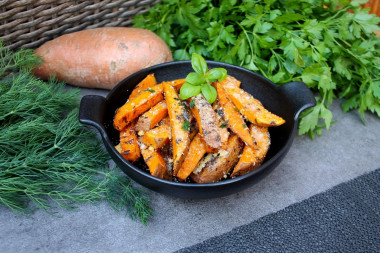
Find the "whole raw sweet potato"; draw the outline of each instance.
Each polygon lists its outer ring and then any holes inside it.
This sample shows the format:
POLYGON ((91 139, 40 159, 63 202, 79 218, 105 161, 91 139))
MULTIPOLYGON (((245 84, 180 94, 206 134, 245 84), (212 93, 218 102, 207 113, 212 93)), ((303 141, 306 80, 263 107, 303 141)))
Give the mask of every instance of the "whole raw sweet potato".
POLYGON ((149 30, 135 28, 119 27, 105 27, 86 30, 63 35, 44 44, 36 50, 36 54, 42 57, 44 63, 33 71, 36 76, 46 80, 51 76, 55 76, 57 79, 76 86, 92 88, 112 89, 116 84, 128 76, 144 68, 164 62, 172 61, 172 55, 168 47, 162 39, 149 30))

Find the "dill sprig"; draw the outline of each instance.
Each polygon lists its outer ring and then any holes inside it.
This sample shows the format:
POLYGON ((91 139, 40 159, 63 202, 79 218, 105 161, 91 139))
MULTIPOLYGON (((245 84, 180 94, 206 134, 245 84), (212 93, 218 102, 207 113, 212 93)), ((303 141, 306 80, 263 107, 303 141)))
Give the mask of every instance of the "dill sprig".
POLYGON ((124 211, 133 218, 137 218, 145 224, 153 213, 148 196, 144 191, 135 187, 129 178, 120 174, 120 170, 116 167, 110 168, 108 162, 110 158, 94 132, 90 131, 79 123, 78 116, 79 89, 65 89, 64 84, 54 81, 44 82, 32 76, 30 70, 39 63, 39 59, 34 55, 32 50, 22 50, 15 53, 3 50, 0 42, 0 159, 0 205, 8 207, 17 213, 27 214, 36 209, 40 209, 49 213, 53 213, 55 207, 70 209, 75 208, 77 203, 88 202, 97 202, 105 199, 116 211, 124 211))

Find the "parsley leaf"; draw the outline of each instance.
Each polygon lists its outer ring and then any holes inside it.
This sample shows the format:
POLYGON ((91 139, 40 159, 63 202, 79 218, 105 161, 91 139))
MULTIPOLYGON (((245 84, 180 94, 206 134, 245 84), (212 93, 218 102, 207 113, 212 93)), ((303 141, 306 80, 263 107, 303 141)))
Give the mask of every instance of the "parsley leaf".
MULTIPOLYGON (((147 12, 136 16, 133 21, 135 26, 151 30, 160 36, 169 45, 175 60, 191 59, 195 53, 204 58, 237 65, 259 73, 279 85, 293 81, 304 81, 315 94, 318 99, 317 106, 300 115, 299 134, 320 135, 323 127, 327 129, 331 126, 333 116, 328 108, 335 96, 343 99, 342 110, 346 111, 358 109, 364 121, 364 112, 369 111, 380 115, 380 52, 380 39, 373 33, 380 30, 379 24, 380 19, 361 7, 367 0, 338 1, 334 0, 326 0, 322 2, 306 0, 226 1, 204 0, 185 1, 163 0, 161 4, 157 4, 147 12)), ((194 86, 202 86, 213 80, 219 79, 217 71, 207 69, 199 58, 194 71, 205 78, 204 82, 193 74, 186 80, 194 86)), ((191 92, 197 94, 205 92, 208 96, 212 94, 207 86, 191 92)))
POLYGON ((190 125, 189 121, 185 120, 182 125, 182 129, 186 131, 188 131, 190 127, 190 125))
POLYGON ((147 91, 153 93, 156 91, 152 89, 147 89, 144 91, 147 91))

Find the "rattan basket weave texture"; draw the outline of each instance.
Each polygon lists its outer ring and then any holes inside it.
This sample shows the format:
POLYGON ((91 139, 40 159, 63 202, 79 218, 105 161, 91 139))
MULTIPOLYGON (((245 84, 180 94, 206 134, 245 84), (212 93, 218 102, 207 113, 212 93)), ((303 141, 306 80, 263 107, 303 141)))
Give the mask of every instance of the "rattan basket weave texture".
POLYGON ((3 40, 6 47, 12 50, 16 50, 22 47, 29 48, 36 48, 45 42, 63 34, 92 28, 101 27, 130 26, 135 15, 145 11, 156 3, 161 1, 157 0, 92 0, 88 1, 80 0, 76 1, 64 0, 0 0, 0 40, 3 40))

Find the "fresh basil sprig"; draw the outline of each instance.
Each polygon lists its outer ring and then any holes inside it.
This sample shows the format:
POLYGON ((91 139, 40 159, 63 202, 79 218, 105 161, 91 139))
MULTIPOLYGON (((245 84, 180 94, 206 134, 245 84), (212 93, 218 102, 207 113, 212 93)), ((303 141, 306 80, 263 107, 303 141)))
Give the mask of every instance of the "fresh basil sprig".
POLYGON ((211 84, 212 82, 224 80, 227 76, 227 70, 223 68, 214 68, 210 70, 208 69, 207 64, 204 58, 200 55, 193 52, 191 61, 192 67, 195 71, 188 74, 186 78, 186 81, 183 85, 180 90, 180 99, 184 100, 197 95, 200 93, 205 97, 207 101, 211 104, 216 100, 217 96, 217 92, 215 88, 211 84))

